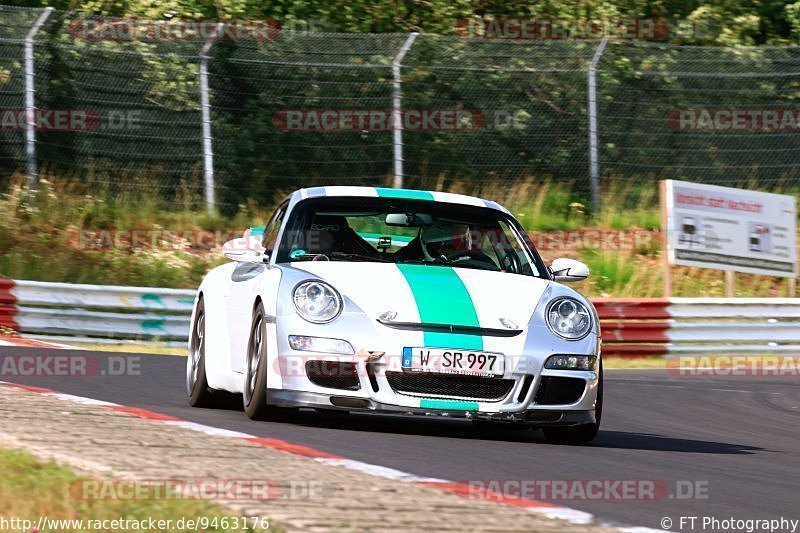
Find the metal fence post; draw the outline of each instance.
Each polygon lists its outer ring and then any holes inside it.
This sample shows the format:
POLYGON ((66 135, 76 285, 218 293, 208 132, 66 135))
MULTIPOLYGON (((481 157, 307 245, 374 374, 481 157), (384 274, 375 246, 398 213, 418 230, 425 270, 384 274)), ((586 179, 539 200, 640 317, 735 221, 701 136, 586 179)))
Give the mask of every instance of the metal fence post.
POLYGON ((392 98, 393 132, 394 188, 402 188, 404 184, 403 169, 403 141, 402 137, 403 125, 401 105, 402 101, 402 92, 401 63, 407 53, 413 44, 419 33, 415 32, 410 34, 398 52, 392 62, 393 85, 392 98))
POLYGON ((608 38, 602 39, 595 52, 589 66, 588 75, 588 103, 589 125, 589 167, 591 197, 593 210, 597 211, 600 206, 599 173, 598 150, 597 104, 596 85, 596 76, 597 66, 607 44, 608 38))
POLYGON ((214 214, 216 205, 215 195, 214 168, 210 109, 208 75, 208 53, 223 29, 224 23, 218 23, 212 37, 205 42, 200 52, 199 74, 200 84, 202 135, 206 209, 209 214, 214 214))
POLYGON ((28 32, 24 40, 24 77, 25 105, 26 167, 27 182, 29 194, 35 192, 38 180, 38 172, 36 156, 35 135, 36 122, 35 109, 34 51, 34 45, 36 34, 55 9, 47 6, 39 16, 28 32))

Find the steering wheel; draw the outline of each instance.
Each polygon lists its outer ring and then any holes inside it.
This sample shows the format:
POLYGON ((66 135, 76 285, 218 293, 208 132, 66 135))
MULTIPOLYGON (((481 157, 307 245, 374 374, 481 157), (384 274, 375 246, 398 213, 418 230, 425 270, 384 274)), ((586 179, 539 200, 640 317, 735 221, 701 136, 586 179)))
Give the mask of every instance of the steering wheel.
POLYGON ((446 256, 446 258, 449 263, 456 262, 460 259, 465 258, 487 264, 491 266, 493 270, 500 270, 496 263, 491 258, 479 251, 457 251, 446 256))
POLYGON ((502 262, 507 272, 517 273, 518 274, 522 272, 522 266, 521 261, 518 255, 515 251, 511 250, 510 251, 506 251, 506 255, 501 262, 502 262))

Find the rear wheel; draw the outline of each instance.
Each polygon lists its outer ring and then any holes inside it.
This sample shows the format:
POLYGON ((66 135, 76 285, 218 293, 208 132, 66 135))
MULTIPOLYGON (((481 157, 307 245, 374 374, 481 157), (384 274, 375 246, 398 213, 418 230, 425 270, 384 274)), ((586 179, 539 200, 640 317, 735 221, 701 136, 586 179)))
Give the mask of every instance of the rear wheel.
POLYGON ((599 369, 599 379, 595 409, 595 423, 572 427, 560 427, 544 428, 543 433, 548 442, 559 444, 584 444, 593 440, 599 431, 602 416, 603 400, 603 368, 601 359, 599 369))
POLYGON ((187 362, 186 382, 189 406, 197 407, 211 407, 214 403, 213 391, 208 384, 205 369, 206 328, 205 323, 204 301, 201 295, 198 302, 193 325, 191 331, 191 337, 187 362))

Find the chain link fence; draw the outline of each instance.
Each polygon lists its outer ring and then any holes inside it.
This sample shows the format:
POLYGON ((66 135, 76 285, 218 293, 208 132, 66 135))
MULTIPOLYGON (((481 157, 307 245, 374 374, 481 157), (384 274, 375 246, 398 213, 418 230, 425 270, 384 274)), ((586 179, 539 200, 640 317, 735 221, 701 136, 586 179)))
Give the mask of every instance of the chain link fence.
POLYGON ((0 6, 0 181, 7 183, 25 174, 33 183, 39 175, 68 180, 83 188, 132 195, 157 192, 166 207, 210 207, 230 212, 250 198, 271 203, 277 193, 298 187, 325 184, 392 185, 471 192, 492 187, 507 191, 522 181, 550 180, 569 183, 577 198, 591 199, 593 178, 605 192, 607 184, 623 181, 633 187, 655 187, 655 180, 666 178, 790 191, 798 184, 800 137, 800 47, 721 48, 680 46, 630 41, 562 40, 499 40, 400 34, 351 34, 268 31, 255 38, 232 38, 221 22, 213 32, 126 41, 125 21, 94 18, 77 13, 0 6), (26 62, 26 42, 33 54, 26 62))

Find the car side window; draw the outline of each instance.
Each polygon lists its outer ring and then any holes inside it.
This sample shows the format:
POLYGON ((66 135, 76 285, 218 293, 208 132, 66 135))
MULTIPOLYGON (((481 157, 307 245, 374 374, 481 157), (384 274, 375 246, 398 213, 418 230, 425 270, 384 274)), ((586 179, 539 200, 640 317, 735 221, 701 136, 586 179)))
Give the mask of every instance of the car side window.
POLYGON ((285 201, 276 209, 265 228, 262 244, 266 250, 272 252, 275 246, 277 237, 283 220, 286 214, 288 205, 288 201, 285 201))
POLYGON ((498 256, 501 256, 500 261, 504 268, 510 271, 527 275, 536 274, 530 259, 521 246, 519 240, 514 236, 512 228, 505 222, 501 222, 500 226, 503 232, 503 239, 502 246, 498 247, 498 256))

